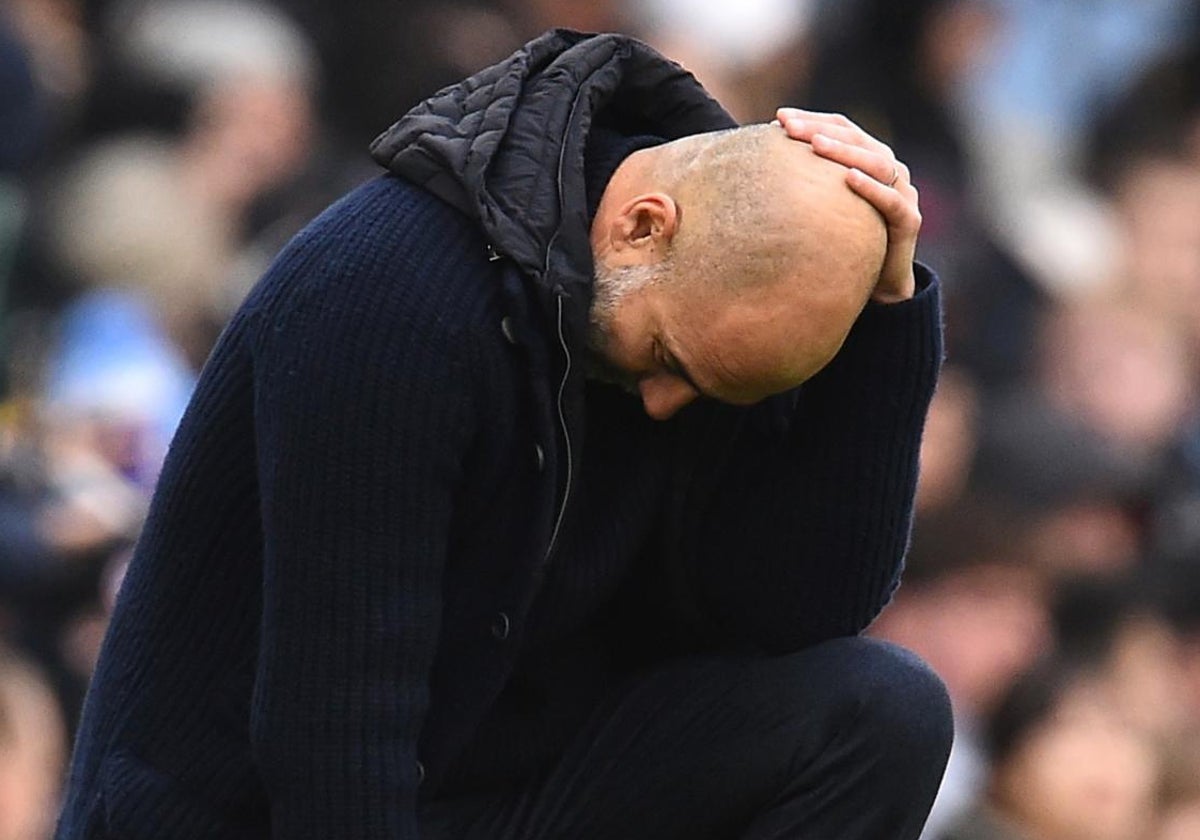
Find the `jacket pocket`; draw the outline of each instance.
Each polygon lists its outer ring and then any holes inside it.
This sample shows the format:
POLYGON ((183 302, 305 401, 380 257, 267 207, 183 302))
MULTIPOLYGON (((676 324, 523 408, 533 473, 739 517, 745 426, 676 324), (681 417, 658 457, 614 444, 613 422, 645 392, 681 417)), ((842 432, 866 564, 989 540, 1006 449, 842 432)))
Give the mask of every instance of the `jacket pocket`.
POLYGON ((270 831, 251 831, 229 825, 195 793, 127 751, 116 751, 106 759, 102 772, 103 831, 97 835, 97 840, 240 840, 267 840, 270 831))

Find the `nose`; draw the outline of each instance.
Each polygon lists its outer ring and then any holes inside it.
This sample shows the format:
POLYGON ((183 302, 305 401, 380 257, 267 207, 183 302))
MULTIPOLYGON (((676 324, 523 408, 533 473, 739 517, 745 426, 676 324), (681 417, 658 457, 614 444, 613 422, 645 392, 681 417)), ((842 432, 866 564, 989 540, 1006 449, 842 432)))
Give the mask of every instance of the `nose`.
POLYGON ((666 420, 698 397, 698 392, 688 383, 676 376, 666 373, 661 373, 640 379, 638 386, 646 413, 655 420, 666 420))

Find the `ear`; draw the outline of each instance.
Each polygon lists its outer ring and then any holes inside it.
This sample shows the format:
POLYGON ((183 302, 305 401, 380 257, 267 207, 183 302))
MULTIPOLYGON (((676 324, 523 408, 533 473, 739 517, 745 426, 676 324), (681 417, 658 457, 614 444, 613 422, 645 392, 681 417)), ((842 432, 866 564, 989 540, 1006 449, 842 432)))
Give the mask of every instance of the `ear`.
POLYGON ((610 244, 613 252, 626 264, 657 262, 664 258, 678 227, 680 213, 678 205, 672 197, 664 193, 650 193, 637 196, 628 201, 614 217, 610 231, 610 244))

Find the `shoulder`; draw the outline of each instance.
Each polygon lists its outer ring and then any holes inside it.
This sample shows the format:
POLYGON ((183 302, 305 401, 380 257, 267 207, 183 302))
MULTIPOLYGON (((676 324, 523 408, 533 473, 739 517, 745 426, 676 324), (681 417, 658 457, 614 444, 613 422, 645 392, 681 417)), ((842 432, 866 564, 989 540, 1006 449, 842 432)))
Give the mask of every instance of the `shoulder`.
POLYGON ((478 223, 424 190, 400 177, 385 174, 363 184, 334 203, 303 229, 278 254, 243 306, 244 313, 276 323, 298 310, 354 313, 365 322, 412 323, 467 324, 477 308, 488 308, 496 287, 487 258, 485 238, 478 223))
POLYGON ((363 246, 379 258, 395 258, 412 262, 432 257, 447 243, 461 244, 480 243, 479 254, 483 254, 483 238, 480 226, 472 219, 431 193, 400 176, 381 175, 364 183, 334 203, 298 234, 293 244, 300 247, 338 244, 351 247, 363 246))
POLYGON ((253 291, 237 317, 243 321, 256 390, 264 406, 316 400, 317 411, 331 404, 358 409, 383 400, 398 411, 413 411, 413 406, 452 403, 467 411, 496 372, 491 349, 504 340, 498 326, 502 318, 501 281, 495 264, 488 261, 485 239, 476 222, 425 191, 397 176, 384 176, 360 186, 327 209, 286 246, 253 291))

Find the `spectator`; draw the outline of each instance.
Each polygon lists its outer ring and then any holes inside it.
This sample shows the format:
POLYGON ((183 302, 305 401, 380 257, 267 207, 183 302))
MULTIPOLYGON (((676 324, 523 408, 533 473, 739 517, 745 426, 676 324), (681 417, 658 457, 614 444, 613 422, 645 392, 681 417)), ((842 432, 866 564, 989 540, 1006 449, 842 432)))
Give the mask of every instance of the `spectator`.
POLYGON ((1161 801, 1159 823, 1153 840, 1192 840, 1200 835, 1200 729, 1168 746, 1161 801))
POLYGON ((1018 679, 989 722, 987 736, 992 764, 985 802, 941 837, 945 840, 1136 840, 1152 826, 1160 765, 1158 757, 1148 739, 1126 723, 1090 673, 1062 662, 1048 661, 1018 679))
POLYGON ((54 810, 67 752, 66 734, 52 694, 45 680, 34 667, 9 651, 0 651, 0 840, 28 840, 47 837, 53 822, 54 810))
POLYGON ((948 366, 943 368, 927 421, 921 451, 920 473, 916 509, 918 517, 952 506, 966 491, 978 446, 980 399, 978 386, 965 370, 948 366))
POLYGON ((918 652, 945 680, 954 711, 955 739, 944 781, 922 837, 933 837, 974 804, 987 772, 987 759, 980 742, 982 725, 1012 680, 1052 646, 1046 586, 1041 573, 1023 562, 1005 533, 1012 526, 991 507, 976 500, 961 500, 919 518, 904 584, 893 603, 872 628, 872 633, 918 652))

